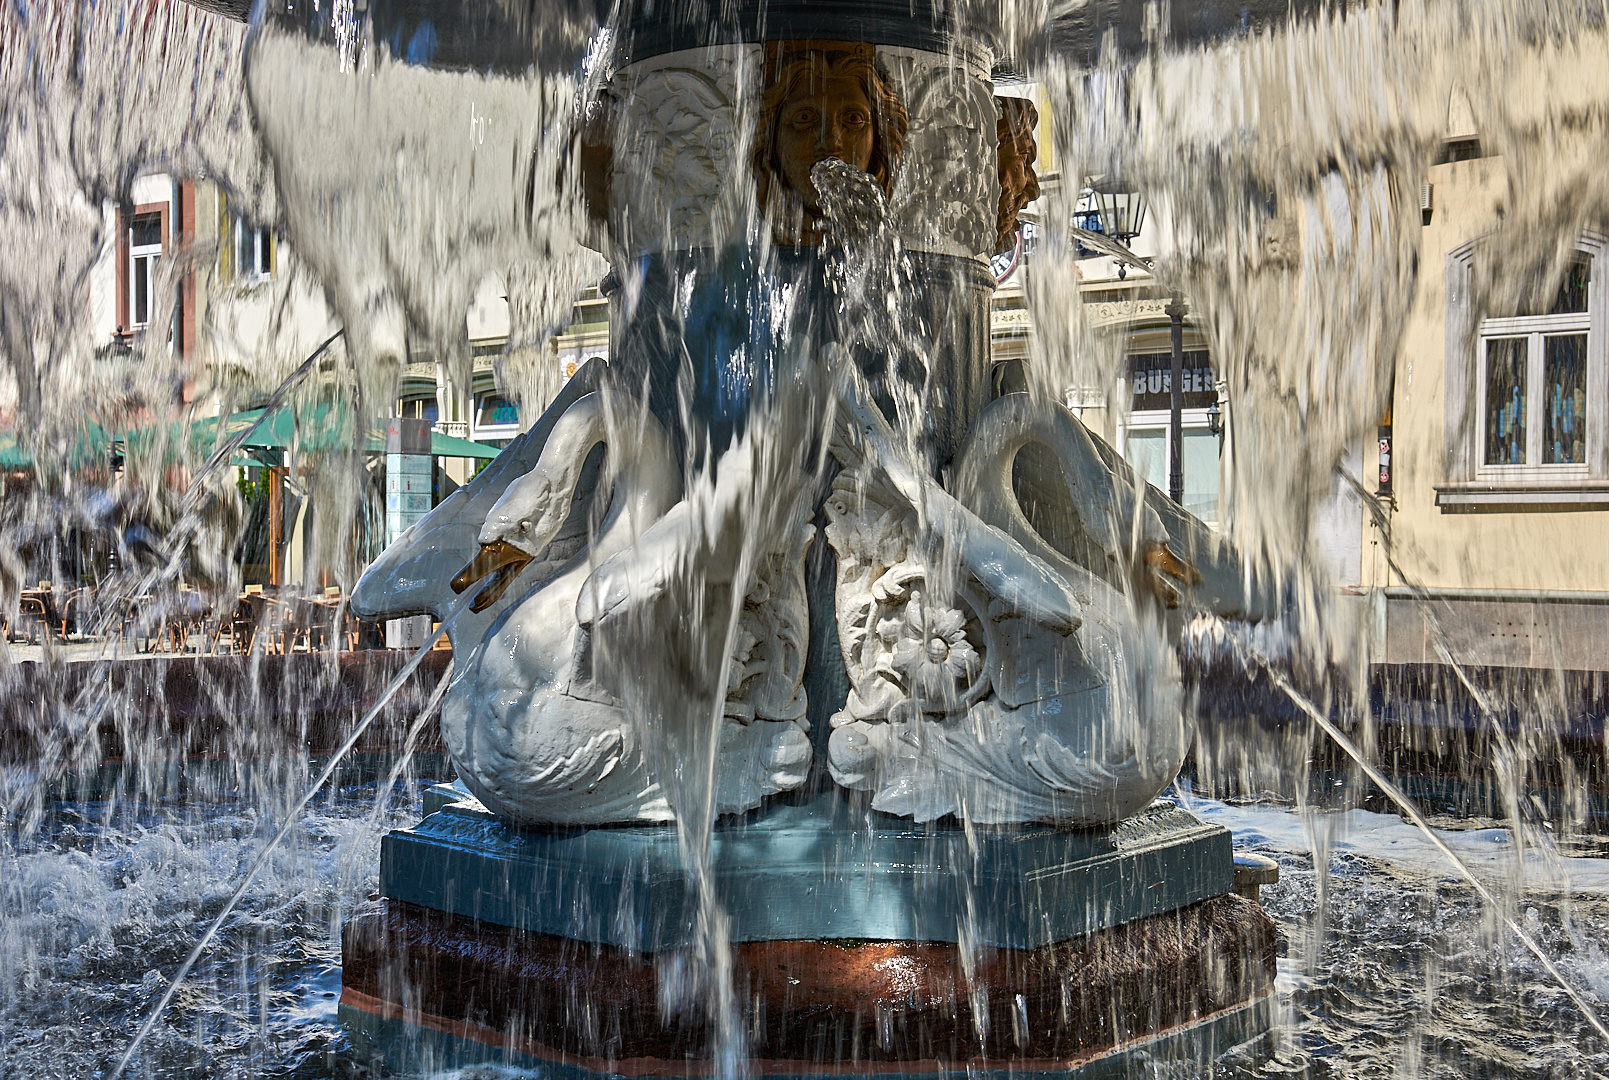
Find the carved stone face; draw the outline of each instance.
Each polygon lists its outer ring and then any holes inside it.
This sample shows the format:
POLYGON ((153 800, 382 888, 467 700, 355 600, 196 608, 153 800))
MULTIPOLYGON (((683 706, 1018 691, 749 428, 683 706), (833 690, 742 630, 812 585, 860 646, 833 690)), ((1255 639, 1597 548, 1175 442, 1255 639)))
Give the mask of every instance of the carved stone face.
POLYGON ((998 175, 1001 191, 997 222, 998 250, 1010 248, 1018 222, 1018 212, 1039 196, 1041 191, 1033 165, 1037 156, 1037 143, 1034 137, 1034 128, 1038 120, 1037 111, 1031 103, 1016 99, 997 99, 1001 114, 997 126, 998 146, 998 175))
POLYGON ((872 105, 859 79, 848 76, 828 76, 818 80, 800 82, 797 93, 782 103, 777 119, 776 156, 783 186, 796 196, 811 215, 820 215, 818 196, 809 176, 812 165, 833 156, 863 171, 868 171, 876 142, 872 105))
POLYGON ((891 190, 908 123, 905 107, 883 71, 877 66, 875 48, 868 43, 804 40, 768 42, 764 87, 752 155, 760 207, 770 217, 775 240, 789 244, 813 244, 823 242, 823 210, 810 175, 813 165, 834 157, 869 175, 887 196, 891 190))

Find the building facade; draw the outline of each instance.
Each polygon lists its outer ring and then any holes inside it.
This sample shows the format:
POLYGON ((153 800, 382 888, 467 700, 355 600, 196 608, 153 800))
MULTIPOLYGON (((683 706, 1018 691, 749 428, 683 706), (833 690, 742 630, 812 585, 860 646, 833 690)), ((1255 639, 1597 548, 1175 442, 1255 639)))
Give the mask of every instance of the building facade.
POLYGON ((1374 482, 1376 515, 1363 523, 1361 586, 1374 603, 1377 657, 1386 662, 1439 662, 1439 644, 1470 664, 1586 670, 1609 670, 1609 303, 1609 232, 1590 228, 1561 240, 1572 250, 1559 281, 1549 280, 1518 305, 1483 302, 1476 287, 1479 259, 1504 259, 1495 239, 1509 185, 1506 170, 1468 118, 1455 112, 1441 161, 1427 171, 1419 289, 1398 364, 1388 425, 1381 428, 1382 447, 1389 448, 1389 482, 1374 482))

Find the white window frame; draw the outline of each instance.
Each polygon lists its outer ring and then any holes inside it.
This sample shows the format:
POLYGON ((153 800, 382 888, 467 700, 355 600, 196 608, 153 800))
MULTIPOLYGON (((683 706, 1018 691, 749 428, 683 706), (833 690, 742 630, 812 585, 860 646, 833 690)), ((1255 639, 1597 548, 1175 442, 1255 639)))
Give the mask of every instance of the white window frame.
MULTIPOLYGON (((1587 335, 1588 384, 1592 367, 1592 341, 1589 312, 1566 315, 1485 319, 1480 326, 1476 354, 1475 420, 1480 426, 1476 475, 1479 480, 1499 482, 1532 480, 1553 481, 1590 478, 1587 461, 1576 463, 1548 463, 1543 461, 1542 386, 1545 374, 1545 340, 1550 337, 1587 335), (1524 340, 1526 344, 1526 433, 1525 462, 1520 464, 1490 464, 1485 461, 1489 365, 1486 360, 1489 343, 1499 340, 1524 340)), ((1595 425, 1589 392, 1584 423, 1584 443, 1590 448, 1595 425)), ((1599 409, 1596 425, 1603 425, 1603 409, 1599 409)))
POLYGON ((129 218, 128 319, 128 330, 132 332, 146 329, 150 325, 152 311, 155 307, 157 272, 164 249, 163 225, 165 218, 158 210, 135 214, 129 218), (158 223, 158 239, 156 243, 136 245, 133 240, 135 227, 139 219, 155 217, 158 223), (146 308, 143 319, 137 318, 137 286, 141 262, 146 263, 146 308))
POLYGON ((274 239, 269 226, 255 226, 237 216, 233 218, 232 240, 237 280, 250 284, 266 281, 272 277, 274 239), (249 267, 242 264, 240 256, 249 239, 252 261, 249 267))
POLYGON ((480 420, 482 399, 488 396, 503 397, 508 400, 507 396, 494 389, 474 393, 471 398, 471 438, 477 441, 491 439, 506 439, 515 437, 521 430, 520 423, 492 425, 481 425, 480 420))
POLYGON ((1472 308, 1472 265, 1482 238, 1455 248, 1447 257, 1447 315, 1445 352, 1446 434, 1445 481, 1436 487, 1438 505, 1446 512, 1478 510, 1573 509, 1609 507, 1609 235, 1594 231, 1582 235, 1575 249, 1591 261, 1587 313, 1484 318, 1472 308), (1538 391, 1542 383, 1546 336, 1587 334, 1584 433, 1584 463, 1542 463, 1543 402, 1538 391), (1526 450, 1524 464, 1489 465, 1485 463, 1487 364, 1488 342, 1505 338, 1527 339, 1526 450))

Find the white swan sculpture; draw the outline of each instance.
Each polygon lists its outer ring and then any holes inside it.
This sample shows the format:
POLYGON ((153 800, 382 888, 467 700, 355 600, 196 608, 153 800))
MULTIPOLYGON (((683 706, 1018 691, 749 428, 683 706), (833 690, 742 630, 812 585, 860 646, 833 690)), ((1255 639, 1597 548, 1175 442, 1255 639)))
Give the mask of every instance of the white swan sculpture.
MULTIPOLYGON (((539 457, 526 473, 502 482, 502 491, 477 524, 478 554, 451 578, 450 589, 471 599, 454 629, 455 673, 442 707, 442 733, 461 780, 489 809, 516 823, 577 825, 671 820, 672 810, 650 770, 642 725, 593 677, 588 629, 577 616, 577 600, 599 565, 632 548, 681 498, 681 482, 662 428, 646 414, 626 432, 611 432, 602 395, 595 392, 566 401, 546 427, 539 457), (554 544, 576 530, 579 486, 589 454, 602 442, 609 450, 599 489, 609 491, 607 508, 588 542, 554 553, 554 544), (540 565, 543 576, 511 600, 511 586, 529 580, 528 568, 540 565)), ((751 809, 766 796, 802 783, 808 770, 810 743, 799 723, 751 714, 727 719, 720 733, 714 806, 719 814, 751 809)), ((354 606, 372 616, 396 614, 399 595, 440 615, 456 605, 441 587, 428 588, 402 571, 429 560, 415 548, 433 538, 457 540, 456 562, 462 566, 464 514, 487 499, 473 484, 459 506, 447 501, 401 539, 366 573, 354 596, 354 606)))
MULTIPOLYGON (((1190 741, 1172 644, 1184 606, 1255 619, 1267 601, 1241 585, 1233 561, 1202 525, 1146 487, 1060 408, 1010 394, 984 409, 957 464, 954 496, 898 453, 899 442, 856 375, 841 386, 831 451, 843 467, 826 505, 827 537, 838 556, 835 614, 852 692, 831 723, 827 768, 841 785, 870 792, 872 808, 925 821, 952 813, 978 823, 1037 821, 1082 825, 1117 821, 1145 807, 1175 775, 1190 741), (1037 530, 1013 490, 1013 464, 1028 443, 1039 443, 1037 500, 1052 511, 1037 530)), ((385 552, 354 591, 354 607, 370 616, 453 611, 456 675, 443 704, 443 733, 462 780, 491 809, 513 822, 579 825, 673 819, 672 804, 654 769, 680 769, 675 748, 710 712, 661 717, 652 708, 681 684, 700 692, 730 646, 724 719, 715 711, 713 791, 704 813, 736 813, 806 781, 811 756, 802 685, 806 631, 802 563, 812 532, 802 491, 790 510, 769 493, 777 551, 759 554, 726 645, 677 639, 688 606, 675 584, 694 563, 696 580, 720 590, 739 560, 731 546, 750 533, 760 496, 741 452, 723 456, 719 479, 686 497, 664 433, 650 416, 612 431, 603 397, 580 387, 562 397, 530 434, 385 552), (585 463, 601 443, 609 450, 601 476, 585 463)))
MULTIPOLYGON (((925 821, 951 813, 980 824, 1031 820, 1083 826, 1119 820, 1145 807, 1175 777, 1189 744, 1177 664, 1161 624, 1170 608, 1205 597, 1203 574, 1172 550, 1175 532, 1209 563, 1214 591, 1233 576, 1203 537, 1171 531, 1130 476, 1117 475, 1073 417, 1020 394, 1001 398, 983 410, 957 466, 959 500, 903 461, 887 423, 857 382, 850 381, 833 453, 845 467, 827 504, 829 541, 838 554, 837 619, 852 690, 845 708, 833 716, 828 768, 842 785, 872 793, 872 808, 925 821), (1030 440, 1049 446, 1067 492, 1060 507, 1093 570, 1056 549, 1032 528, 1012 492, 1012 462, 1030 440)), ((1227 590, 1229 608, 1247 607, 1237 590, 1227 590)))

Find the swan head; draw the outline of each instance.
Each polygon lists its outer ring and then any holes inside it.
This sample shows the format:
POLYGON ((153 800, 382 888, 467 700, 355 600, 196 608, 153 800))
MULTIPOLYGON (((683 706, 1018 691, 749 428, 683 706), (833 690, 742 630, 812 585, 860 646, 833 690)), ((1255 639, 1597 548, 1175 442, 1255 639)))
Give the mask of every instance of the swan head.
POLYGON ((569 509, 569 501, 558 492, 552 478, 539 468, 515 481, 490 510, 480 532, 478 553, 450 580, 453 591, 461 594, 478 582, 491 577, 471 604, 471 611, 480 612, 497 600, 521 572, 548 544, 557 533, 569 509))

